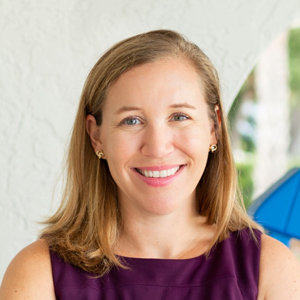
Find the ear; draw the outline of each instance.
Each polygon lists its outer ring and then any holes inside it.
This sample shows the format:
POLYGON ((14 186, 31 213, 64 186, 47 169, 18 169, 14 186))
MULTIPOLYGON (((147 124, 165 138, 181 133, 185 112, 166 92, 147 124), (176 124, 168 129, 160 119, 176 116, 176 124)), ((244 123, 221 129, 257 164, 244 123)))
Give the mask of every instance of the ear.
POLYGON ((215 117, 213 123, 213 125, 211 133, 211 144, 217 144, 217 142, 219 138, 219 128, 221 128, 221 113, 218 105, 215 105, 214 112, 215 110, 215 117))
POLYGON ((100 138, 100 128, 97 124, 95 117, 93 115, 89 114, 86 118, 86 130, 90 138, 92 146, 93 147, 95 152, 102 149, 102 144, 100 138))
POLYGON ((217 124, 220 129, 221 125, 221 113, 218 105, 215 105, 215 110, 214 108, 216 116, 218 124, 217 124))

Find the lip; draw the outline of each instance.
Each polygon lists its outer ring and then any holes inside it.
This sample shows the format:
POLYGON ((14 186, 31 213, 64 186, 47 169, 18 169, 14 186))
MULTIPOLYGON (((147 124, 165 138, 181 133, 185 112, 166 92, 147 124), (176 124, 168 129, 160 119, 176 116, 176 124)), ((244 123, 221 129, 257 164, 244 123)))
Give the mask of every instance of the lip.
POLYGON ((134 172, 143 182, 152 187, 162 187, 172 183, 182 172, 184 169, 186 165, 169 165, 167 166, 153 166, 138 168, 138 169, 142 170, 146 170, 155 171, 155 170, 159 171, 168 169, 176 167, 180 167, 178 171, 173 175, 168 177, 161 178, 157 177, 146 177, 140 174, 136 169, 132 169, 134 172))

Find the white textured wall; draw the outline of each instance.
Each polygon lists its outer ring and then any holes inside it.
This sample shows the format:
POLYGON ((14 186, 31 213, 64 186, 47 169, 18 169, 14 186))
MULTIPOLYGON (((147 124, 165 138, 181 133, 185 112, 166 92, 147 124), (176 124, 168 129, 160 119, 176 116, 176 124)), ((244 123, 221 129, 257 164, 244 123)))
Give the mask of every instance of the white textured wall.
POLYGON ((83 83, 89 70, 103 51, 119 40, 141 32, 161 28, 175 29, 183 33, 202 48, 214 62, 220 72, 226 104, 228 108, 233 98, 264 48, 300 14, 300 0, 163 0, 112 0, 108 1, 40 0, 0 0, 0 194, 0 279, 13 256, 23 247, 36 239, 38 228, 35 222, 50 212, 53 186, 60 167, 66 140, 71 127, 83 83))

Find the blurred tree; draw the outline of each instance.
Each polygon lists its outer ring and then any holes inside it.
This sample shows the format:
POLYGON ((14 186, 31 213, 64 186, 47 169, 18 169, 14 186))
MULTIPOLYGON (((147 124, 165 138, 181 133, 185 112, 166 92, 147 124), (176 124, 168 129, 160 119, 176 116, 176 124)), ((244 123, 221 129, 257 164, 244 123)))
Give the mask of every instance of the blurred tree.
POLYGON ((253 135, 245 134, 240 127, 245 127, 252 128, 254 133, 255 129, 255 119, 251 112, 249 114, 249 102, 255 104, 256 100, 256 96, 254 86, 254 71, 252 71, 243 85, 235 99, 228 114, 229 124, 233 149, 235 156, 238 178, 239 184, 246 209, 252 201, 253 187, 252 173, 253 169, 253 155, 255 152, 255 140, 253 135))
POLYGON ((289 35, 288 45, 289 47, 289 62, 290 78, 291 100, 291 105, 294 106, 294 105, 298 106, 300 103, 300 28, 295 28, 290 30, 289 35))
POLYGON ((289 59, 290 81, 290 89, 291 93, 290 104, 291 128, 291 143, 289 151, 290 153, 291 159, 290 163, 291 167, 296 165, 300 165, 300 109, 300 28, 295 28, 290 30, 289 35, 288 43, 289 47, 289 59))
POLYGON ((242 193, 243 199, 246 209, 249 207, 252 201, 253 189, 254 189, 253 182, 252 178, 253 164, 249 163, 238 163, 236 164, 238 175, 238 180, 240 188, 242 193))

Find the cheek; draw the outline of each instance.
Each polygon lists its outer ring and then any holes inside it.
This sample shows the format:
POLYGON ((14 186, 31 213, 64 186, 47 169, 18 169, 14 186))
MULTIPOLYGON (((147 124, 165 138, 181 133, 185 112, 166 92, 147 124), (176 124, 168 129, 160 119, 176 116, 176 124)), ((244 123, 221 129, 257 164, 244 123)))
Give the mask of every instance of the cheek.
POLYGON ((183 131, 176 137, 177 145, 179 144, 181 148, 182 146, 187 151, 191 153, 203 153, 208 152, 210 144, 210 132, 207 130, 200 130, 196 128, 192 130, 187 130, 183 131))
POLYGON ((123 134, 110 134, 108 139, 103 140, 103 147, 105 151, 107 161, 109 165, 110 169, 118 169, 123 168, 126 164, 136 153, 138 149, 138 141, 134 137, 123 134))

